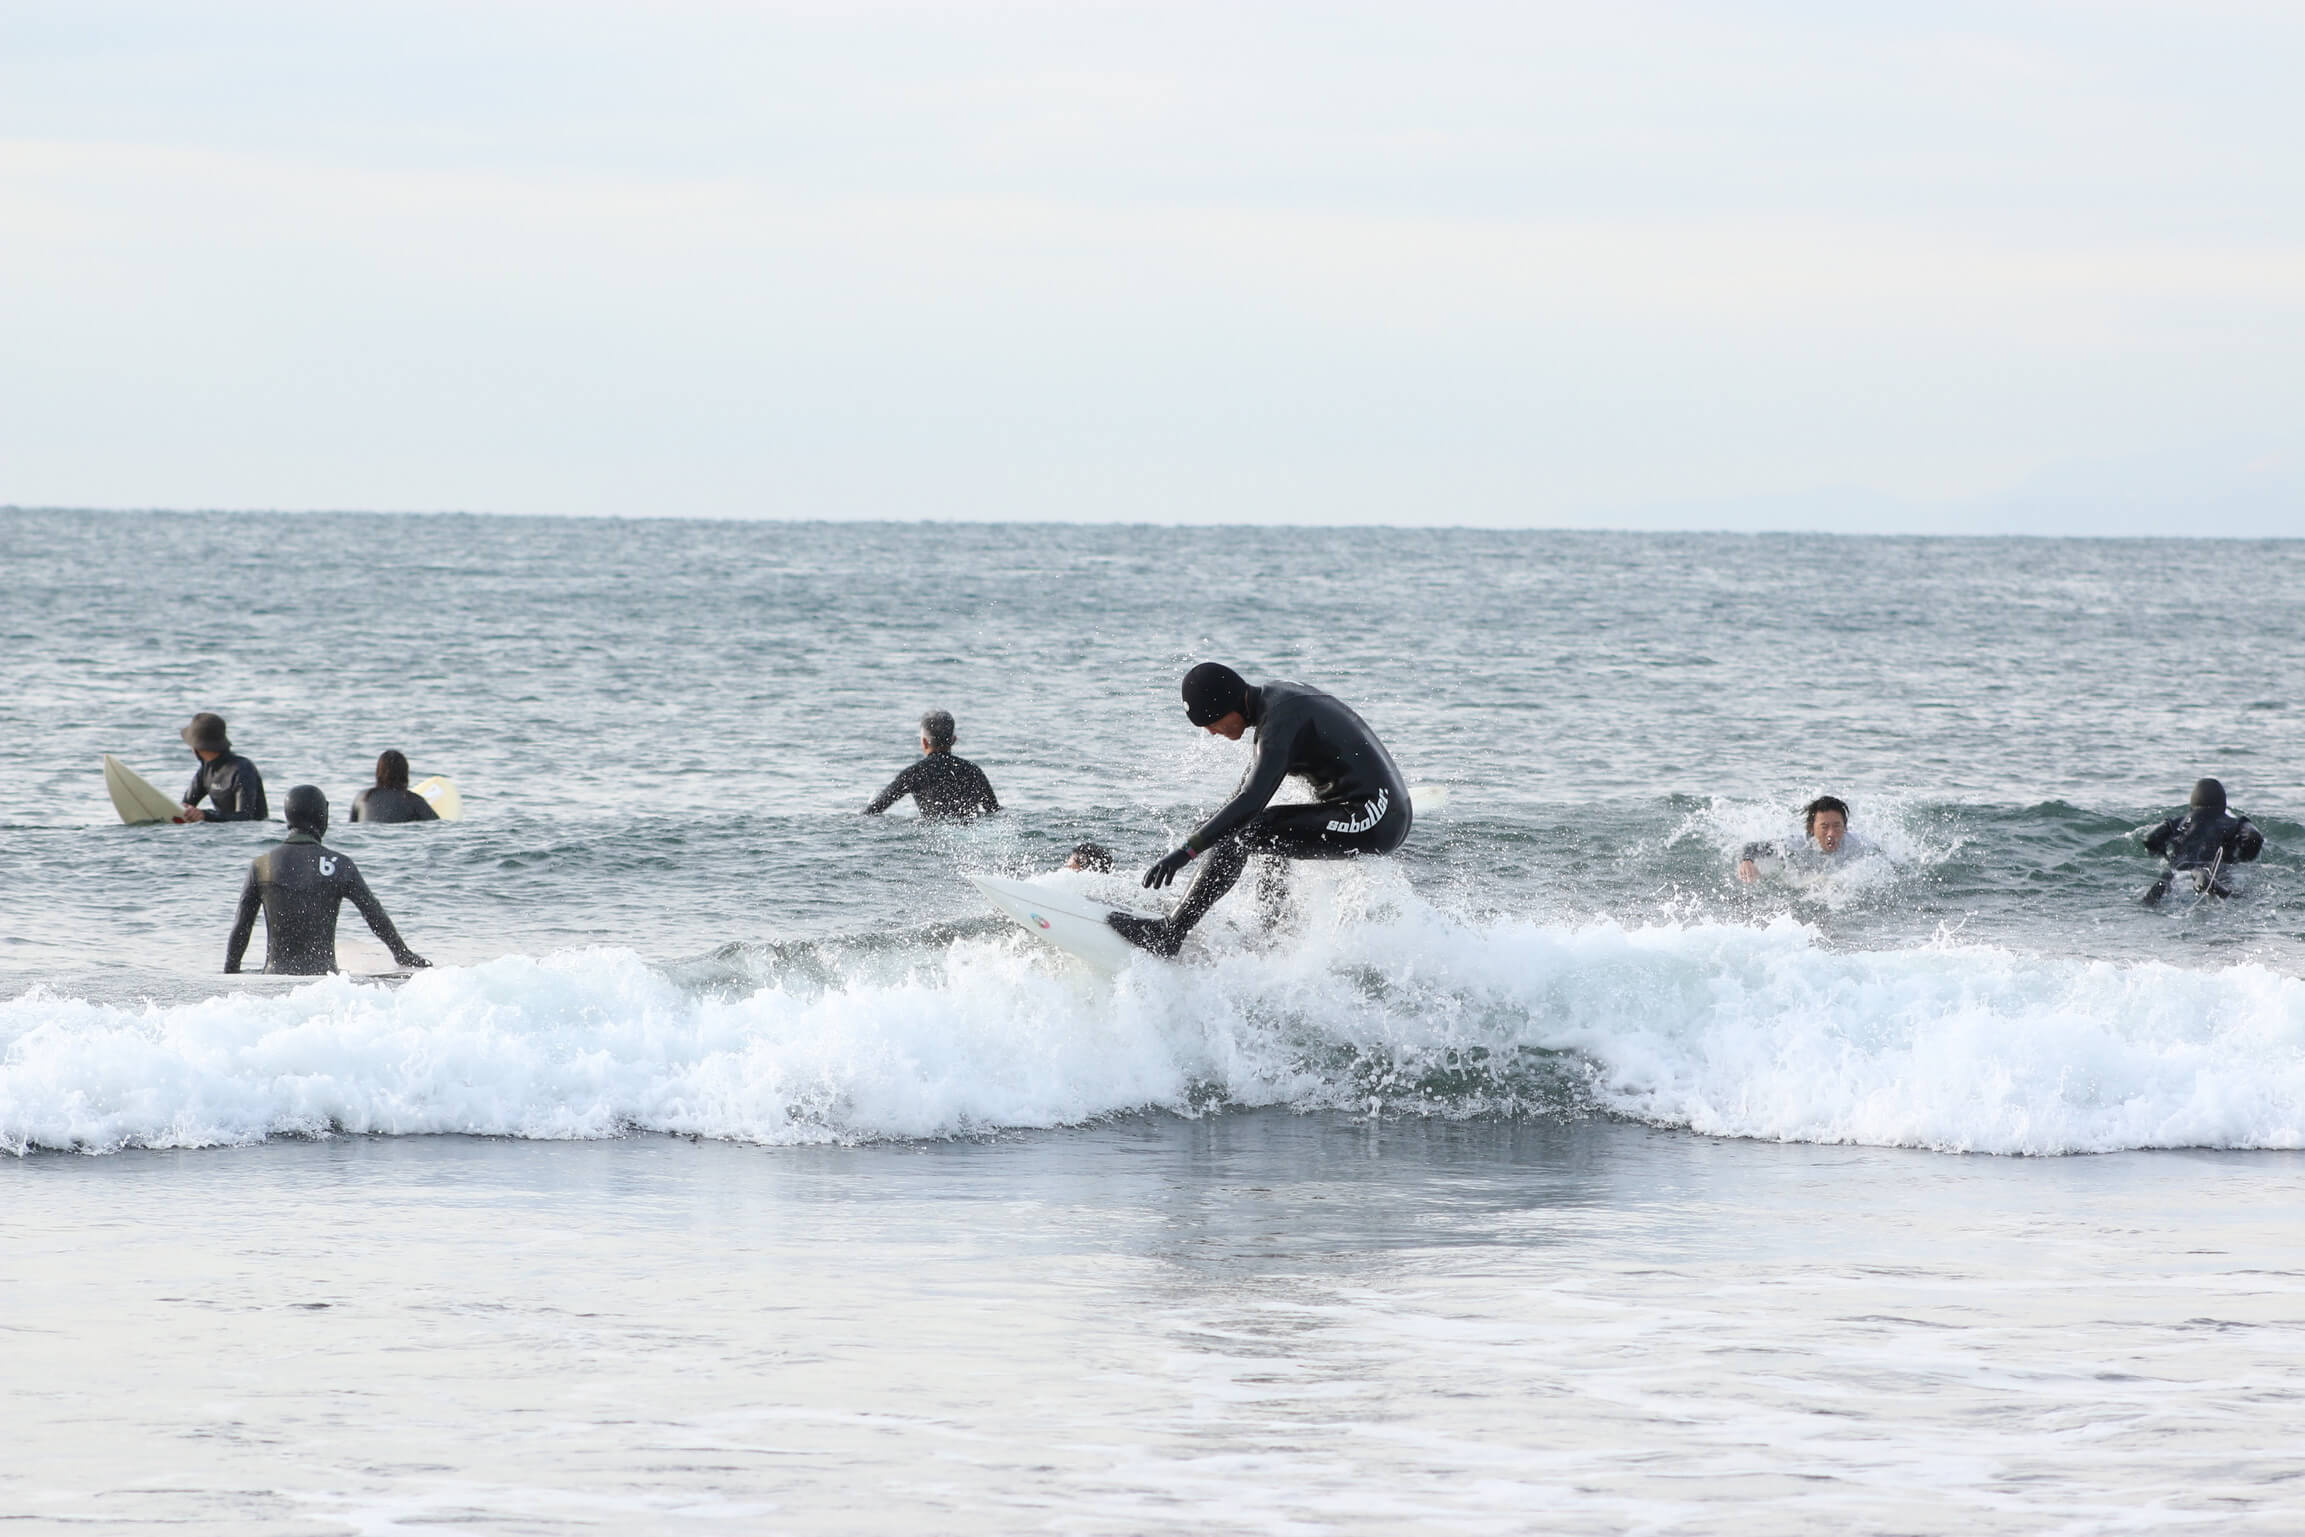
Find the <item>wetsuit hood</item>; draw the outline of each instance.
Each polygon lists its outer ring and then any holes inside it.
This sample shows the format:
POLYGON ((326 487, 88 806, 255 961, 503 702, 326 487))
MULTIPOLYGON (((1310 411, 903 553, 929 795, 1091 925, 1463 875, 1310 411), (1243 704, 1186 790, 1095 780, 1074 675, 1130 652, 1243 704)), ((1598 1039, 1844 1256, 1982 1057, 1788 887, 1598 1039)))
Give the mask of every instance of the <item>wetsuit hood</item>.
POLYGON ((327 832, 329 817, 329 805, 326 795, 318 786, 298 785, 289 790, 285 804, 285 820, 292 830, 305 832, 317 837, 327 832))
POLYGON ((2201 778, 2191 790, 2189 805, 2193 810, 2213 814, 2221 813, 2226 810, 2227 800, 2226 793, 2220 781, 2214 778, 2201 778))
POLYGON ((1237 711, 1245 712, 1249 690, 1245 680, 1234 670, 1220 663, 1204 662, 1191 668, 1182 680, 1181 693, 1190 722, 1195 726, 1205 728, 1237 711))

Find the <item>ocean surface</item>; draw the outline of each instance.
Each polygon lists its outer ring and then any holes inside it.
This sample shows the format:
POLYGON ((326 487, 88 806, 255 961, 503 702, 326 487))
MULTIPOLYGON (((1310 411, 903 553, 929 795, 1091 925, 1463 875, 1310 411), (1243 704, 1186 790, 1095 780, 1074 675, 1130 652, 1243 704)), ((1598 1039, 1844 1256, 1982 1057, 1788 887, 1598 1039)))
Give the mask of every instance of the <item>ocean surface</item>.
POLYGON ((2305 1418, 2305 541, 2082 541, 4 511, 0 511, 0 1144, 0 1336, 42 1385, 0 1407, 0 1513, 38 1529, 160 1522, 221 1531, 905 1530, 2282 1531, 2305 1523, 2291 1449, 2305 1418), (1141 870, 1226 797, 1248 753, 1188 728, 1175 680, 1202 658, 1325 687, 1362 711, 1416 784, 1447 787, 1397 859, 1301 869, 1277 934, 1224 906, 1177 963, 1096 976, 990 914, 963 875, 1047 873, 1084 837, 1141 870), (102 789, 103 752, 176 792, 194 767, 176 732, 195 710, 222 712, 279 804, 297 782, 327 789, 345 849, 431 968, 403 981, 349 909, 329 979, 220 975, 241 875, 281 826, 122 827, 102 789), (2155 870, 2135 837, 2214 773, 2269 840, 2231 902, 2136 903, 2155 870), (948 708, 1007 809, 959 829, 855 813, 907 761, 928 708, 948 708), (1798 838, 1801 803, 1837 793, 1870 851, 1829 875, 1733 879, 1746 841, 1798 838), (385 747, 461 787, 461 823, 364 828, 343 819, 385 747))

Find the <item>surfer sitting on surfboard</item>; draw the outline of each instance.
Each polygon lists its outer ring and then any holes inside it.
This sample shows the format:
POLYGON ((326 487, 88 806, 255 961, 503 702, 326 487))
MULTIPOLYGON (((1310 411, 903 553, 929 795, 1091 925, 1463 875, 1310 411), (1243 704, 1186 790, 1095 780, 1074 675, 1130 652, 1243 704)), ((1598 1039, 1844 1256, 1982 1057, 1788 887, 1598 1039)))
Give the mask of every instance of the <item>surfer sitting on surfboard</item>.
POLYGON ((359 792, 352 802, 349 820, 354 822, 387 823, 439 821, 438 813, 429 801, 409 788, 410 769, 407 758, 399 750, 388 750, 379 756, 376 767, 376 785, 359 792))
POLYGON ((263 784, 255 765, 232 751, 223 716, 201 711, 181 731, 182 738, 200 760, 200 766, 182 799, 185 822, 268 820, 269 812, 263 784), (211 801, 211 809, 204 812, 197 803, 205 797, 211 801))
POLYGON ((350 899, 401 967, 414 968, 430 964, 406 945, 350 857, 320 844, 329 820, 328 800, 318 787, 300 784, 289 791, 284 812, 290 830, 283 842, 252 862, 229 939, 224 972, 239 973, 260 907, 266 919, 267 974, 318 975, 336 970, 335 933, 340 902, 350 899))
POLYGON ((2147 853, 2165 856, 2164 871, 2140 898, 2147 905, 2159 903, 2179 874, 2189 875, 2199 892, 2230 898, 2232 890, 2219 882, 2218 873, 2224 865, 2255 860, 2263 848, 2263 835, 2246 818, 2228 809, 2226 793, 2219 779, 2202 778, 2191 791, 2187 813, 2167 818, 2142 836, 2147 853))
POLYGON ((978 766, 951 752, 958 735, 953 715, 940 709, 927 712, 920 721, 920 760, 904 770, 863 809, 866 815, 879 815, 908 794, 913 797, 920 816, 925 819, 972 818, 1001 810, 986 776, 978 766))
POLYGON ((1191 724, 1236 742, 1251 728, 1256 732, 1255 756, 1238 793, 1180 846, 1145 872, 1144 887, 1166 887, 1185 866, 1203 854, 1209 856, 1180 906, 1164 921, 1113 912, 1106 921, 1131 942, 1158 955, 1177 955, 1186 934, 1237 881, 1253 853, 1288 859, 1334 859, 1393 852, 1404 842, 1412 823, 1411 799, 1398 769, 1377 736, 1355 712, 1327 693, 1300 684, 1275 681, 1254 688, 1228 666, 1203 662, 1184 675, 1181 692, 1191 724), (1315 803, 1269 806, 1285 777, 1307 779, 1318 798, 1315 803))

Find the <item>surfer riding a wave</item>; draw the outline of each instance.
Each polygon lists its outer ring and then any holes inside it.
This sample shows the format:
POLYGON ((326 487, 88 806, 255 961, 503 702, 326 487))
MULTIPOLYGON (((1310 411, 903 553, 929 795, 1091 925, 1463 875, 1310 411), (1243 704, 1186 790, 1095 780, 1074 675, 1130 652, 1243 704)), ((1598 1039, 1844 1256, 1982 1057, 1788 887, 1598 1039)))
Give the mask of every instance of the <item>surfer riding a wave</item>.
POLYGON ((1413 821, 1408 789, 1387 749, 1358 714, 1326 692, 1293 682, 1271 681, 1253 687, 1227 665, 1205 661, 1186 673, 1180 690, 1190 722, 1232 742, 1255 730, 1255 756, 1237 794, 1173 851, 1148 869, 1142 883, 1153 890, 1168 886, 1186 865, 1207 856, 1183 901, 1166 920, 1112 912, 1106 922, 1130 942, 1157 955, 1175 956, 1189 932, 1240 878, 1252 854, 1273 857, 1260 898, 1269 915, 1279 900, 1280 859, 1342 859, 1395 851, 1405 841, 1413 821), (1313 804, 1269 805, 1286 777, 1308 780, 1317 798, 1313 804))

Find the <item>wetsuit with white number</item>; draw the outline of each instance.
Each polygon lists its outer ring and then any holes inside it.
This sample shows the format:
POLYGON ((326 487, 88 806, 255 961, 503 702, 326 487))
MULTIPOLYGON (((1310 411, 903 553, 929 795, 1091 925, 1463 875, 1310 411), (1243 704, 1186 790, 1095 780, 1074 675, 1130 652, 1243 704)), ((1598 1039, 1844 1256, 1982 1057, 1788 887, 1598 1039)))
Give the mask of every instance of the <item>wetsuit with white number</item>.
POLYGON ((239 973, 259 909, 265 915, 267 944, 266 973, 314 976, 336 970, 335 937, 339 904, 349 899, 402 966, 425 964, 406 945, 349 856, 325 847, 310 833, 299 830, 252 862, 228 944, 225 972, 239 973))

